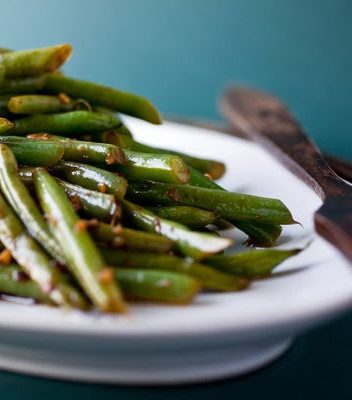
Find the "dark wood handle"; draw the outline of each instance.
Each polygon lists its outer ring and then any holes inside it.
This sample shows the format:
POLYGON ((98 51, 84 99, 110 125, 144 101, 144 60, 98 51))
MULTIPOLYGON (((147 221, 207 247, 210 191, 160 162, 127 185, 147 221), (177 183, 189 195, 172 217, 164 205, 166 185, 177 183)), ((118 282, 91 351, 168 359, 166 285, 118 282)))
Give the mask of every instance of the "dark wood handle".
POLYGON ((291 115, 287 108, 280 103, 277 99, 269 95, 247 88, 232 87, 223 96, 221 105, 224 113, 234 126, 238 128, 253 140, 259 142, 278 158, 290 169, 316 191, 323 200, 327 196, 338 196, 350 192, 350 188, 333 172, 314 143, 308 138, 301 127, 291 115))

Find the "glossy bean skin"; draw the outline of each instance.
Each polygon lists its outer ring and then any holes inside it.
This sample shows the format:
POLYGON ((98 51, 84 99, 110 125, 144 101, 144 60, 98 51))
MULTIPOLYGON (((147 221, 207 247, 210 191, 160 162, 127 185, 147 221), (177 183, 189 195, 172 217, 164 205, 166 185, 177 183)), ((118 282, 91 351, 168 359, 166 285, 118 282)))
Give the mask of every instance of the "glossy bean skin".
POLYGON ((122 202, 124 218, 128 220, 133 225, 139 229, 149 232, 160 234, 174 241, 177 250, 186 257, 190 257, 199 260, 207 257, 211 254, 218 253, 232 245, 233 241, 226 238, 217 237, 207 233, 202 233, 191 231, 186 227, 173 221, 163 219, 142 207, 123 199, 122 202))
POLYGON ((59 74, 51 74, 45 82, 45 89, 51 93, 55 93, 64 92, 74 97, 83 98, 93 104, 99 105, 138 118, 145 120, 154 124, 161 124, 161 119, 160 114, 150 101, 140 96, 90 82, 72 78, 59 74))
POLYGON ((197 187, 185 185, 169 184, 157 182, 131 182, 128 188, 127 196, 131 199, 141 201, 153 205, 183 205, 199 207, 211 211, 215 212, 222 217, 230 221, 236 220, 275 224, 291 224, 295 223, 291 214, 287 208, 280 200, 256 196, 197 187))
POLYGON ((67 307, 76 307, 82 309, 87 309, 87 303, 79 292, 67 282, 65 278, 53 264, 52 260, 48 256, 35 240, 26 233, 25 228, 0 194, 0 207, 2 212, 0 215, 0 240, 7 249, 11 251, 12 256, 21 267, 30 277, 34 281, 38 284, 42 292, 50 297, 51 301, 60 306, 67 307))
POLYGON ((61 248, 51 235, 45 220, 32 197, 26 187, 22 182, 19 174, 17 162, 11 150, 5 144, 0 144, 0 185, 2 192, 25 226, 32 237, 38 241, 53 258, 65 265, 65 258, 61 248))
POLYGON ((33 94, 29 95, 19 95, 10 97, 7 104, 7 107, 10 112, 14 114, 37 114, 58 113, 62 112, 82 109, 85 110, 89 110, 89 105, 83 101, 77 100, 72 100, 66 96, 54 96, 38 94, 33 94))
POLYGON ((46 114, 34 114, 14 121, 14 127, 10 130, 10 134, 22 136, 36 132, 44 132, 61 135, 69 136, 73 136, 77 134, 82 134, 86 132, 96 132, 113 128, 119 125, 120 121, 116 118, 105 114, 82 110, 76 110, 62 113, 46 114))
POLYGON ((120 226, 114 226, 96 220, 96 223, 92 223, 88 226, 92 236, 97 242, 104 243, 116 248, 125 248, 144 251, 166 253, 170 251, 174 248, 174 242, 168 238, 155 234, 136 230, 120 226))
POLYGON ((126 297, 133 300, 140 300, 151 301, 160 303, 183 304, 189 304, 199 291, 200 287, 199 283, 195 280, 187 276, 170 272, 139 269, 118 269, 116 272, 116 278, 126 297))
MULTIPOLYGON (((43 89, 46 79, 46 75, 40 75, 42 76, 31 77, 12 79, 0 79, 0 94, 20 94, 35 93, 43 89)), ((1 68, 0 71, 1 74, 1 68)))
POLYGON ((80 220, 64 191, 52 176, 45 170, 41 168, 37 168, 33 175, 34 183, 37 195, 42 208, 48 217, 48 222, 54 236, 61 246, 64 252, 67 262, 67 266, 71 272, 76 278, 93 304, 105 312, 126 312, 126 306, 121 293, 114 279, 112 278, 110 269, 106 266, 102 257, 85 227, 81 225, 80 220))
POLYGON ((42 48, 14 51, 8 51, 0 54, 0 63, 5 69, 5 77, 10 78, 29 77, 36 76, 55 71, 57 69, 65 62, 72 52, 71 46, 67 44, 61 44, 59 45, 42 48))
POLYGON ((119 198, 124 198, 127 188, 127 183, 126 179, 112 172, 99 168, 85 164, 68 161, 61 161, 55 165, 50 169, 53 174, 71 183, 84 187, 88 189, 112 194, 119 198))
POLYGON ((47 167, 56 164, 62 157, 64 153, 64 148, 60 143, 50 142, 43 140, 37 140, 14 136, 0 136, 0 144, 4 144, 8 146, 14 154, 18 162, 23 165, 34 166, 40 166, 47 167))
POLYGON ((233 275, 245 277, 251 279, 264 278, 270 275, 274 268, 289 258, 300 253, 303 250, 299 249, 287 250, 266 249, 264 250, 255 250, 240 252, 230 255, 218 255, 210 257, 206 260, 207 264, 219 270, 233 275))
POLYGON ((245 278, 235 277, 212 268, 204 264, 198 262, 194 262, 193 260, 166 254, 159 254, 144 252, 127 251, 104 248, 101 249, 104 258, 111 264, 130 269, 139 268, 155 270, 170 271, 189 275, 201 283, 203 287, 210 290, 223 291, 236 291, 246 288, 249 284, 249 280, 245 278))

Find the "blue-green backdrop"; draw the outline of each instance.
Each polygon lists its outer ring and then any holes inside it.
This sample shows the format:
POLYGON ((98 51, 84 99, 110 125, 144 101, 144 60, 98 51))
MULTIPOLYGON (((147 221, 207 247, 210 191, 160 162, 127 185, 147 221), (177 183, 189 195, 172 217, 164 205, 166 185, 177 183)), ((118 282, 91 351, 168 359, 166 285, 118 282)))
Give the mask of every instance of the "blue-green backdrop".
POLYGON ((352 0, 112 0, 26 0, 1 1, 0 45, 18 49, 61 42, 73 43, 75 52, 65 71, 70 73, 148 95, 165 112, 189 116, 219 118, 216 99, 227 82, 238 81, 271 90, 289 103, 311 134, 323 148, 347 157, 352 157, 351 117, 352 113, 352 22, 352 0))

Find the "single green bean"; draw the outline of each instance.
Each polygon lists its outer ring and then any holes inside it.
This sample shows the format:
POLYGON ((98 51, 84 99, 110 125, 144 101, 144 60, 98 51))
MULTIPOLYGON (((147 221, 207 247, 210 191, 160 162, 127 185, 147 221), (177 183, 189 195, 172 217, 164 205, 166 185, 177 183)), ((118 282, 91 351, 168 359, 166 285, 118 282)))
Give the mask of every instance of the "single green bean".
POLYGON ((49 304, 52 303, 48 295, 44 294, 41 290, 38 284, 32 280, 22 271, 21 267, 15 264, 10 264, 12 265, 0 266, 0 293, 15 296, 32 299, 40 302, 49 304))
POLYGON ((12 256, 23 269, 31 278, 33 281, 37 282, 44 294, 47 294, 55 304, 67 307, 77 307, 83 309, 87 306, 85 301, 81 295, 75 288, 68 284, 64 277, 54 265, 47 255, 32 237, 27 234, 22 224, 0 194, 0 240, 7 249, 11 251, 12 256))
POLYGON ((64 92, 74 97, 83 98, 91 103, 112 109, 116 111, 142 119, 155 124, 161 124, 161 119, 160 114, 150 101, 140 96, 104 86, 94 83, 67 77, 57 73, 50 75, 46 81, 45 88, 48 92, 53 93, 64 92))
POLYGON ((35 94, 29 95, 20 95, 11 97, 8 102, 8 110, 14 114, 36 114, 57 113, 75 110, 89 110, 89 104, 81 100, 72 100, 64 95, 55 96, 35 94))
POLYGON ((274 268, 287 259, 301 252, 301 249, 286 250, 267 249, 263 250, 254 250, 241 252, 230 255, 218 255, 210 257, 206 260, 206 263, 214 268, 227 273, 252 279, 257 278, 261 278, 269 276, 272 272, 274 268))
POLYGON ((249 280, 244 278, 231 276, 231 275, 216 270, 206 265, 187 259, 171 255, 142 252, 137 252, 125 251, 102 248, 101 250, 104 257, 110 264, 128 268, 138 268, 176 272, 190 275, 197 280, 207 289, 222 291, 233 291, 243 289, 249 285, 249 280))
POLYGON ((35 76, 54 71, 60 67, 65 62, 72 52, 71 46, 67 44, 62 44, 43 48, 7 52, 0 54, 0 64, 5 67, 5 78, 11 78, 28 77, 35 76))
POLYGON ((156 234, 145 232, 123 227, 119 225, 115 226, 98 221, 90 221, 88 227, 93 238, 98 242, 105 243, 116 248, 124 248, 147 251, 154 252, 166 253, 172 250, 174 246, 174 242, 167 238, 156 234))
POLYGON ((260 247, 270 247, 274 246, 282 231, 282 226, 273 224, 268 224, 254 223, 246 221, 233 221, 234 225, 248 235, 248 238, 245 243, 249 246, 260 247))
POLYGON ((0 144, 6 144, 11 149, 19 163, 23 165, 32 165, 45 167, 56 164, 62 157, 64 153, 64 149, 61 143, 57 142, 49 142, 45 140, 37 140, 14 136, 0 136, 0 144))
POLYGON ((123 165, 115 165, 111 166, 112 170, 119 172, 129 179, 138 180, 153 180, 172 183, 184 183, 188 182, 189 174, 189 170, 185 163, 178 156, 163 154, 153 154, 134 152, 129 150, 125 150, 124 153, 126 157, 126 163, 123 165))
POLYGON ((67 260, 67 266, 74 275, 84 289, 88 296, 95 305, 105 312, 118 312, 126 311, 126 305, 109 268, 105 266, 103 259, 86 229, 81 226, 79 218, 70 202, 66 196, 62 188, 48 172, 41 168, 37 168, 34 173, 34 183, 37 195, 42 208, 48 216, 49 225, 54 236, 63 249, 67 260))
POLYGON ((126 200, 121 199, 124 213, 123 216, 135 226, 142 230, 159 234, 175 241, 175 245, 177 250, 184 255, 199 260, 207 257, 212 254, 220 252, 231 245, 233 243, 231 239, 213 236, 213 235, 205 233, 200 233, 191 231, 186 227, 178 223, 160 218, 151 212, 126 200))
POLYGON ((171 184, 155 182, 131 182, 128 187, 127 196, 131 199, 136 199, 154 205, 185 205, 198 207, 215 212, 222 217, 231 221, 236 220, 257 222, 273 224, 291 224, 295 223, 290 212, 287 208, 280 200, 243 194, 183 185, 171 184))
POLYGON ((14 123, 5 118, 1 117, 0 118, 0 134, 4 134, 3 133, 8 131, 14 127, 14 123))
POLYGON ((65 259, 62 250, 49 231, 48 227, 44 218, 24 184, 22 182, 18 173, 18 165, 13 153, 5 144, 0 144, 0 187, 8 202, 15 211, 27 229, 30 235, 39 242, 52 257, 65 265, 65 259))
POLYGON ((57 142, 58 141, 64 148, 63 159, 71 161, 83 162, 101 164, 124 164, 126 161, 125 153, 118 147, 114 145, 102 143, 96 143, 69 139, 59 136, 38 133, 40 134, 31 134, 26 137, 33 139, 39 139, 57 142))
POLYGON ((37 114, 13 121, 15 125, 10 131, 12 135, 24 135, 36 132, 44 132, 68 136, 73 136, 77 134, 82 134, 86 132, 97 132, 115 127, 120 123, 118 119, 105 114, 82 110, 72 111, 63 113, 47 114, 37 114))
POLYGON ((162 218, 172 220, 184 225, 192 229, 199 229, 216 222, 218 217, 215 213, 194 207, 186 206, 165 206, 161 207, 148 207, 148 209, 158 216, 162 218))
POLYGON ((70 183, 85 187, 85 188, 106 193, 114 194, 118 199, 124 197, 127 189, 127 181, 122 177, 112 172, 88 165, 69 161, 62 161, 51 168, 51 172, 55 175, 70 183))
MULTIPOLYGON (((78 185, 71 184, 56 177, 57 182, 61 185, 76 210, 83 214, 85 216, 92 218, 96 218, 102 221, 110 222, 119 219, 121 214, 121 206, 117 203, 114 195, 102 193, 84 188, 78 185)), ((19 172, 21 179, 27 187, 33 187, 33 177, 34 167, 22 167, 19 172)))
POLYGON ((126 297, 135 300, 142 300, 176 304, 189 304, 199 291, 200 287, 197 281, 187 276, 170 272, 146 270, 142 269, 134 270, 121 269, 116 271, 116 277, 126 297))
POLYGON ((44 86, 46 78, 46 75, 40 75, 42 76, 24 78, 12 79, 6 79, 0 80, 0 94, 24 94, 36 92, 41 90, 44 86))

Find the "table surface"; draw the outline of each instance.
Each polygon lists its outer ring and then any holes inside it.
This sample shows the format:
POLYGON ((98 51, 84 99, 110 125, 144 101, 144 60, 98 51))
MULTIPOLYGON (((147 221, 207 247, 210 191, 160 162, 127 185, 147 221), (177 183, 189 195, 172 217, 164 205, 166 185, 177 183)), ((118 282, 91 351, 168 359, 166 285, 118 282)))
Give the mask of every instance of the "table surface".
POLYGON ((30 377, 8 372, 0 372, 0 398, 8 400, 56 399, 73 400, 114 399, 133 400, 138 399, 149 400, 165 399, 172 400, 195 399, 236 398, 250 399, 265 398, 274 399, 278 398, 287 400, 300 398, 339 399, 351 399, 350 379, 351 371, 352 325, 352 311, 327 324, 298 337, 289 351, 282 357, 268 367, 242 377, 215 382, 209 384, 151 388, 119 386, 105 386, 82 384, 30 377))

